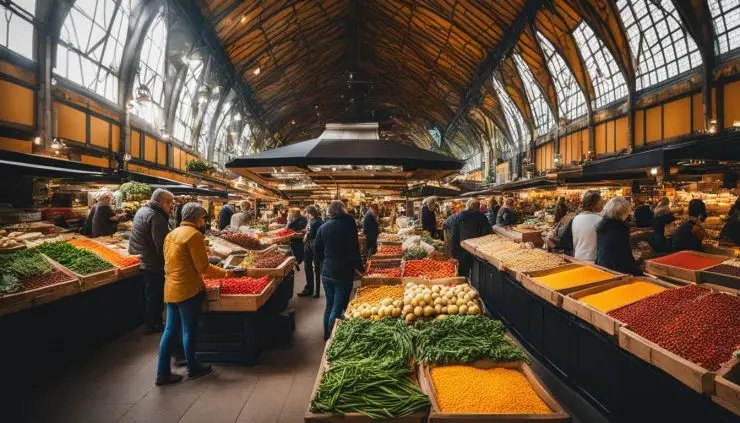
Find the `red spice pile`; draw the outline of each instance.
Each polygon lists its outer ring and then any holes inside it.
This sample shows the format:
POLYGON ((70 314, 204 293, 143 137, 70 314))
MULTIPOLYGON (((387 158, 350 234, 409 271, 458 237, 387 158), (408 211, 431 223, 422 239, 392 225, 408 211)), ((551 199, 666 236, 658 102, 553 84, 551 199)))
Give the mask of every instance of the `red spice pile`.
POLYGON ((672 254, 662 257, 649 260, 656 263, 668 265, 691 270, 699 270, 722 263, 722 260, 710 257, 703 256, 687 251, 682 251, 677 253, 672 254))
POLYGON ((425 258, 426 259, 421 259, 406 261, 403 268, 402 275, 405 277, 420 277, 430 279, 453 277, 456 275, 455 261, 444 261, 425 258))
POLYGON ((221 286, 220 291, 220 295, 256 295, 262 293, 269 284, 270 282, 269 276, 264 276, 258 279, 248 277, 234 278, 228 278, 216 280, 205 280, 206 287, 217 285, 220 281, 221 286))
POLYGON ((65 282, 69 281, 73 278, 61 271, 56 270, 48 274, 31 276, 23 279, 22 281, 25 291, 36 289, 43 287, 65 282))
POLYGON ((611 311, 609 315, 627 324, 627 328, 664 348, 709 370, 716 371, 725 362, 731 358, 736 345, 740 342, 740 298, 725 294, 715 293, 696 285, 690 285, 685 287, 669 290, 611 311))

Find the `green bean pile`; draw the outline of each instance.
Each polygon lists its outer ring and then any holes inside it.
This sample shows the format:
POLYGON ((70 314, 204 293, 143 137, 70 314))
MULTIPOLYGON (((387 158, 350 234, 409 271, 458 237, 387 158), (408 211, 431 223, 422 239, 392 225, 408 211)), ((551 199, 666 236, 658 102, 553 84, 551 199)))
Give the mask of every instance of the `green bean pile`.
POLYGON ((366 358, 378 359, 386 359, 392 361, 396 367, 408 367, 412 351, 411 329, 400 319, 390 318, 384 318, 378 321, 374 321, 363 319, 353 319, 341 322, 337 328, 327 352, 327 358, 330 363, 338 359, 349 360, 358 360, 366 358))
POLYGON ((414 355, 417 361, 424 364, 462 364, 477 360, 510 361, 523 361, 528 362, 528 358, 522 349, 504 336, 505 328, 501 322, 482 316, 450 316, 445 319, 438 319, 418 323, 413 331, 414 355))
POLYGON ((373 419, 377 419, 407 416, 430 405, 429 400, 411 380, 412 371, 410 367, 398 368, 393 360, 378 360, 371 357, 357 360, 340 360, 333 362, 328 370, 323 375, 316 394, 311 404, 314 411, 336 414, 360 413, 373 419))

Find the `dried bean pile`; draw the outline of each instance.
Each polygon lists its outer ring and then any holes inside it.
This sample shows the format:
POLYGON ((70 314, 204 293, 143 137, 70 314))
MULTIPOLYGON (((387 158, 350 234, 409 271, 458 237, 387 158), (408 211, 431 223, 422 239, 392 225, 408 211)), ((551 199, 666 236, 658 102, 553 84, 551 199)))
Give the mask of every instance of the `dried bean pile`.
POLYGON ((719 265, 715 266, 706 270, 707 272, 711 272, 740 278, 740 267, 732 265, 724 264, 719 265))
POLYGON ((285 261, 288 257, 283 254, 275 252, 266 252, 268 253, 261 254, 254 259, 253 264, 253 268, 276 268, 285 261))
POLYGON ((23 279, 22 283, 26 291, 69 281, 73 278, 58 269, 50 273, 31 276, 23 279))
POLYGON ((740 342, 740 298, 720 293, 712 293, 708 290, 694 285, 690 285, 685 287, 669 290, 615 310, 608 314, 627 324, 629 329, 668 350, 693 362, 708 370, 717 371, 722 364, 731 358, 736 345, 740 342))
POLYGON ((368 262, 368 268, 372 270, 386 269, 395 268, 400 268, 401 264, 401 259, 389 259, 388 260, 376 261, 372 261, 372 260, 368 262))
POLYGON ((227 241, 240 246, 246 249, 260 249, 261 245, 259 239, 245 233, 235 232, 221 232, 218 236, 223 239, 227 241))

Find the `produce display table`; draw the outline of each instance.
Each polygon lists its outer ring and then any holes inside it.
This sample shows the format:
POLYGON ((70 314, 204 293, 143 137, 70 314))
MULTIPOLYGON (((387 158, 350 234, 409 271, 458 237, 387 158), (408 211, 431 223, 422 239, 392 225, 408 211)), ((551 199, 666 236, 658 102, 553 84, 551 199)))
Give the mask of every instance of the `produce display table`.
POLYGON ((271 340, 290 338, 295 327, 294 316, 292 312, 285 312, 288 303, 292 297, 294 288, 294 272, 291 271, 272 288, 272 294, 256 311, 246 312, 235 312, 205 311, 201 316, 196 337, 196 353, 201 361, 208 363, 220 363, 246 365, 254 365, 261 352, 269 345, 271 340))
POLYGON ((493 227, 493 231, 514 241, 521 242, 532 242, 536 246, 540 246, 543 244, 542 231, 534 229, 517 229, 514 227, 504 227, 496 225, 493 227))
POLYGON ((614 422, 664 421, 679 422, 736 422, 737 416, 716 404, 708 395, 701 395, 674 377, 621 348, 616 337, 606 334, 587 322, 527 290, 509 273, 501 271, 479 257, 474 263, 471 274, 471 283, 478 290, 489 311, 506 323, 509 329, 528 351, 547 366, 562 380, 599 409, 614 422))

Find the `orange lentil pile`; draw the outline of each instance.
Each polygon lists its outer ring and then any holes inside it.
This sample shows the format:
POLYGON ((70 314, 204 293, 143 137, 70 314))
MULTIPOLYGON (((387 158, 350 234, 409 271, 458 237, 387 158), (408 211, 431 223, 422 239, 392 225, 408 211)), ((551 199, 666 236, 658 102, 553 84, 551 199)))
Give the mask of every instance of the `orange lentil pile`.
POLYGON ((96 242, 85 239, 73 239, 67 242, 76 247, 82 248, 92 252, 108 262, 119 268, 125 268, 137 265, 141 262, 138 256, 124 256, 96 242))
POLYGON ((435 367, 430 370, 431 378, 435 389, 437 402, 441 412, 446 413, 514 414, 543 414, 552 412, 534 390, 524 375, 519 370, 502 368, 480 369, 470 366, 458 365, 435 367))
POLYGON ((355 306, 363 303, 367 303, 372 305, 379 304, 385 299, 396 300, 403 300, 404 288, 402 285, 380 285, 378 286, 372 286, 360 287, 352 303, 355 306))
POLYGON ((615 278, 615 275, 590 266, 580 266, 578 267, 570 268, 557 272, 533 278, 536 282, 556 290, 571 288, 596 282, 615 278))

